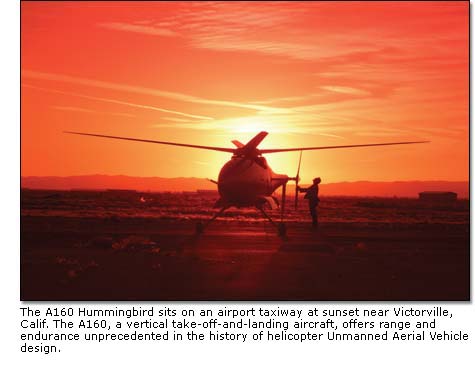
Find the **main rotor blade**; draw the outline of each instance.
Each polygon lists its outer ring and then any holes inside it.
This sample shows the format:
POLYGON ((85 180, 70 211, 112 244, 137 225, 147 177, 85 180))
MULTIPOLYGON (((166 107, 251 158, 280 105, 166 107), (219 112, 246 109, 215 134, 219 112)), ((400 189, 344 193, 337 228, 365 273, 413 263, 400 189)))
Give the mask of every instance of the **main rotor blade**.
POLYGON ((241 141, 236 140, 232 140, 231 142, 238 148, 241 148, 245 145, 240 142, 241 141))
POLYGON ((246 150, 252 150, 256 148, 268 134, 267 132, 263 131, 262 131, 256 135, 247 143, 243 146, 243 149, 246 150))
POLYGON ((288 148, 284 149, 261 149, 260 152, 262 154, 266 154, 282 152, 298 151, 313 150, 335 149, 346 148, 366 147, 381 146, 398 145, 413 144, 428 143, 431 141, 415 141, 411 142, 399 142, 387 143, 365 144, 350 145, 336 146, 314 147, 288 148))
POLYGON ((113 136, 88 133, 75 132, 65 131, 64 133, 80 135, 87 136, 99 137, 104 138, 115 139, 133 141, 160 144, 187 147, 210 150, 219 151, 223 152, 234 153, 235 149, 230 148, 226 148, 207 146, 196 145, 190 144, 186 144, 170 142, 159 141, 143 139, 124 137, 113 136))

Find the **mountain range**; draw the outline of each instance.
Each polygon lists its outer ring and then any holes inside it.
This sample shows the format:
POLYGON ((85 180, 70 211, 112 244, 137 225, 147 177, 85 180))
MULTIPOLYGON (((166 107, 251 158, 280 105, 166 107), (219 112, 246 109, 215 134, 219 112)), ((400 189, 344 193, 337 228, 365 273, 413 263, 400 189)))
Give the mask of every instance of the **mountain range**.
MULTIPOLYGON (((69 176, 65 177, 51 176, 29 176, 21 178, 21 187, 32 189, 70 190, 81 189, 101 190, 110 189, 125 189, 154 192, 167 191, 182 191, 211 190, 216 189, 216 185, 206 179, 190 177, 169 178, 153 177, 137 177, 118 175, 85 175, 83 176, 69 176)), ((327 195, 352 196, 409 197, 417 197, 419 192, 426 191, 451 191, 457 193, 459 198, 469 198, 469 183, 465 181, 397 181, 389 182, 357 181, 352 182, 324 183, 320 184, 320 194, 323 196, 327 195)), ((288 191, 293 191, 293 184, 289 184, 288 191)))

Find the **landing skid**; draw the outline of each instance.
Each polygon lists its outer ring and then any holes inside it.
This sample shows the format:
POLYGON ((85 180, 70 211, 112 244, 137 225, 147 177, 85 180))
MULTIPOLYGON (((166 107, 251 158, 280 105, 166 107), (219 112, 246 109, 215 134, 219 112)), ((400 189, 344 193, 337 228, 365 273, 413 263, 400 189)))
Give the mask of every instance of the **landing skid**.
MULTIPOLYGON (((199 235, 203 234, 205 229, 218 217, 223 214, 228 207, 222 207, 214 216, 205 223, 198 221, 195 228, 195 234, 199 235)), ((277 230, 278 235, 281 237, 286 237, 286 225, 282 221, 278 224, 265 212, 263 208, 259 207, 258 208, 263 214, 266 218, 277 230)))
POLYGON ((222 214, 223 214, 226 209, 230 207, 222 207, 214 216, 205 223, 204 224, 200 221, 197 222, 195 230, 195 233, 198 235, 202 234, 204 232, 205 228, 209 226, 209 224, 222 214))
POLYGON ((282 220, 281 222, 277 224, 264 210, 263 208, 258 208, 272 225, 276 228, 279 236, 281 237, 285 237, 286 235, 286 226, 284 222, 282 220))

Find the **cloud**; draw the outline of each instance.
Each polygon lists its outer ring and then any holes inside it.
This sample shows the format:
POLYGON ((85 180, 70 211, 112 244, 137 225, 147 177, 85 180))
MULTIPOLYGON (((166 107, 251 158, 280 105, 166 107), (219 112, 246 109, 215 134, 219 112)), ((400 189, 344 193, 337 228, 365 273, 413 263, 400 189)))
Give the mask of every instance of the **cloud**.
POLYGON ((316 97, 316 95, 314 94, 307 94, 309 95, 296 96, 292 96, 273 98, 268 99, 264 100, 254 101, 251 103, 256 104, 267 104, 286 103, 304 101, 316 97))
POLYGON ((401 3, 392 5, 356 3, 346 6, 326 2, 311 2, 294 4, 290 2, 258 2, 251 4, 244 2, 186 2, 176 5, 173 12, 156 13, 154 21, 150 15, 146 19, 129 22, 112 22, 99 24, 112 29, 161 36, 179 36, 192 47, 212 50, 257 53, 294 59, 318 61, 322 58, 342 56, 356 52, 373 52, 386 48, 397 48, 406 52, 405 58, 412 55, 424 55, 430 47, 450 55, 456 51, 457 45, 466 44, 466 23, 460 21, 460 16, 465 11, 468 23, 468 13, 463 5, 455 4, 425 7, 401 3), (389 14, 393 14, 394 21, 390 18, 389 14))
POLYGON ((53 109, 64 111, 68 111, 75 112, 93 114, 105 114, 109 115, 125 117, 133 118, 137 116, 135 116, 131 114, 118 112, 108 112, 92 110, 80 107, 68 106, 52 106, 53 109))
POLYGON ((139 24, 133 24, 117 22, 108 22, 104 23, 99 23, 97 26, 114 30, 132 32, 150 35, 157 36, 176 36, 177 33, 165 28, 159 28, 151 26, 139 24))
POLYGON ((182 112, 164 109, 153 106, 133 103, 131 102, 114 99, 105 98, 87 95, 68 92, 55 89, 45 88, 27 84, 22 84, 22 86, 29 88, 61 94, 66 95, 87 99, 104 102, 123 105, 133 107, 174 114, 186 117, 202 120, 212 120, 213 118, 205 116, 195 115, 190 114, 182 112))
POLYGON ((297 134, 309 134, 323 136, 330 138, 336 138, 341 139, 345 138, 337 133, 351 132, 352 128, 348 125, 336 124, 333 122, 322 122, 321 119, 315 119, 314 115, 303 112, 289 115, 273 115, 265 116, 255 115, 217 119, 212 121, 200 122, 180 122, 170 123, 162 122, 154 124, 150 127, 163 128, 168 128, 190 130, 201 130, 215 132, 255 133, 261 131, 266 131, 274 133, 297 134))
POLYGON ((192 40, 193 47, 223 51, 241 51, 274 55, 278 55, 298 59, 308 60, 319 59, 317 58, 328 56, 328 49, 322 48, 314 44, 307 44, 295 42, 286 42, 246 39, 237 35, 229 34, 209 34, 205 35, 197 36, 192 40))
MULTIPOLYGON (((255 3, 251 6, 247 4, 237 2, 225 4, 206 2, 204 3, 190 3, 180 4, 174 13, 165 17, 158 16, 154 22, 148 19, 125 22, 117 22, 97 23, 99 27, 148 35, 165 36, 179 36, 192 47, 197 48, 224 51, 240 51, 283 56, 296 59, 310 60, 321 57, 333 55, 333 51, 328 52, 327 46, 335 40, 329 41, 309 34, 299 23, 298 19, 307 12, 305 7, 283 2, 277 6, 273 4, 255 3), (277 34, 275 30, 283 30, 277 34)), ((339 54, 347 52, 342 49, 339 54)))
POLYGON ((316 133, 316 135, 324 136, 329 137, 344 139, 344 137, 339 135, 330 134, 326 133, 316 133))
POLYGON ((320 88, 326 90, 339 93, 352 95, 361 96, 370 96, 371 94, 367 91, 351 87, 343 86, 320 86, 320 88))
MULTIPOLYGON (((28 78, 72 83, 81 85, 134 93, 143 94, 187 102, 208 105, 225 106, 272 113, 288 112, 288 109, 282 108, 275 108, 263 105, 241 103, 232 101, 209 99, 199 97, 185 94, 143 87, 123 84, 114 83, 97 80, 52 73, 47 73, 28 70, 22 70, 22 78, 28 78)), ((206 119, 210 119, 208 116, 206 119)))
POLYGON ((189 123, 190 121, 189 119, 185 119, 173 117, 164 117, 161 119, 175 122, 184 123, 189 123))
POLYGON ((92 110, 78 107, 64 106, 52 106, 53 109, 65 111, 69 111, 87 113, 99 113, 96 111, 92 110))

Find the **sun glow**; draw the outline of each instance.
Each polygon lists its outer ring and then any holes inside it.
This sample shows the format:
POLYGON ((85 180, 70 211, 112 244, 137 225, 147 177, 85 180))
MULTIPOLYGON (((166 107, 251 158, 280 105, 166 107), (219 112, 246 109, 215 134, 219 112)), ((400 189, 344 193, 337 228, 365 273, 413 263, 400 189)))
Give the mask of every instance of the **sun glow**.
POLYGON ((274 124, 264 117, 258 116, 251 116, 247 117, 240 117, 228 119, 224 120, 220 122, 220 126, 228 128, 230 132, 235 133, 252 133, 256 134, 261 131, 272 132, 277 132, 282 131, 274 124))

